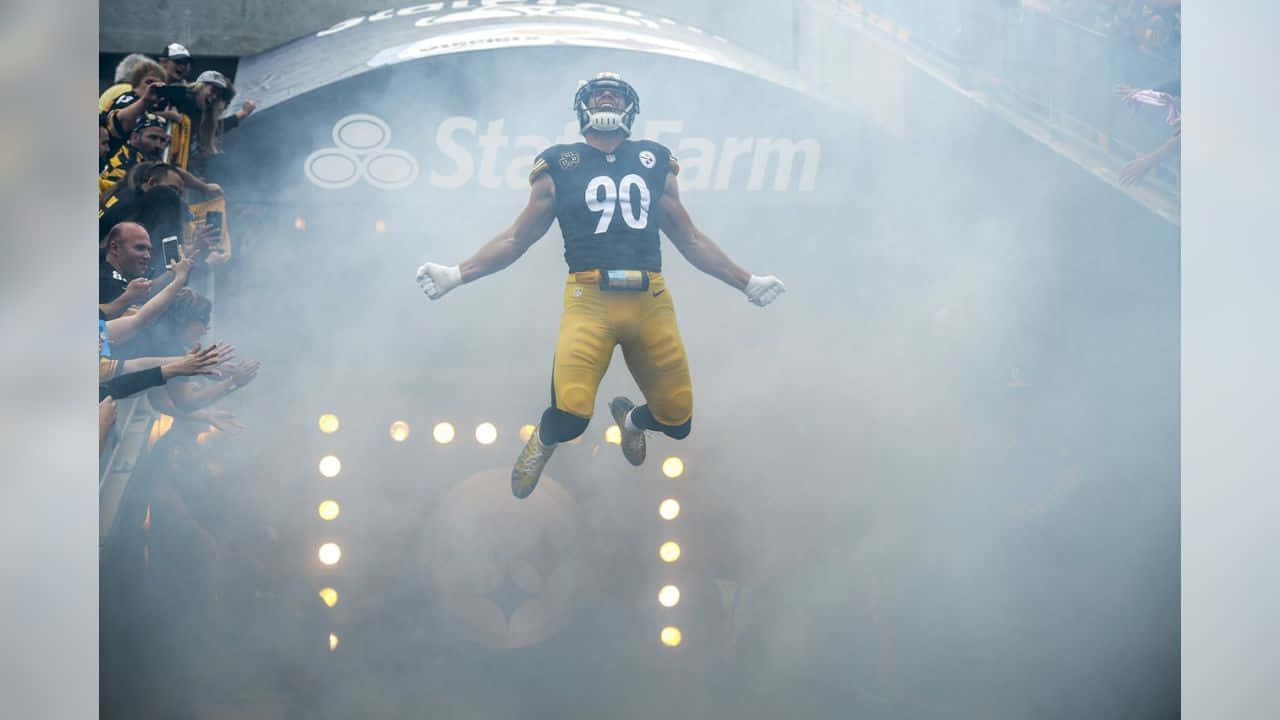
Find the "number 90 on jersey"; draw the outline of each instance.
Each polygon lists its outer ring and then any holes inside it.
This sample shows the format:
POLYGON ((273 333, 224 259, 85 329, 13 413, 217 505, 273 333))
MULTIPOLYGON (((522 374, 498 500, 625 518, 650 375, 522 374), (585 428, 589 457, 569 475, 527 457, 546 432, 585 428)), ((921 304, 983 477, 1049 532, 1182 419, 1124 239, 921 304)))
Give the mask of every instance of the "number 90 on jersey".
POLYGON ((643 178, 639 175, 633 173, 624 176, 616 185, 611 177, 602 175, 594 178, 587 183, 585 194, 586 205, 591 212, 600 214, 594 234, 602 234, 607 232, 615 213, 620 211, 621 217, 628 227, 639 230, 647 227, 651 194, 643 178), (638 207, 632 192, 633 188, 638 189, 639 200, 638 207))

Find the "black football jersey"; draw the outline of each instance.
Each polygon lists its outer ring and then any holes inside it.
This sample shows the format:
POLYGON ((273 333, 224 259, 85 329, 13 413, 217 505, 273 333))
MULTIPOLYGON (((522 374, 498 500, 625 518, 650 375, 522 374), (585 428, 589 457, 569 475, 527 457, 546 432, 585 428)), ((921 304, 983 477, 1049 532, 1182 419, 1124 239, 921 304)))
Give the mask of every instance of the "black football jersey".
POLYGON ((555 211, 565 242, 565 258, 571 272, 595 269, 661 270, 659 228, 662 217, 660 201, 668 172, 678 172, 678 164, 668 148, 656 142, 625 140, 610 154, 583 143, 552 146, 537 156, 530 177, 531 183, 543 172, 549 173, 555 184, 555 211))

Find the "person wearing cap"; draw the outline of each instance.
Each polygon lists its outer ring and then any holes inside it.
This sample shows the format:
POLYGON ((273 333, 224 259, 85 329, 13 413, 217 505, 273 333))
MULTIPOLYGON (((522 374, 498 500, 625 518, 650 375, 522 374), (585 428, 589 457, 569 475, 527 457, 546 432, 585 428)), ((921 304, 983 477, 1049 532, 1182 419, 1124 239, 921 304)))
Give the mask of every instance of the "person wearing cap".
POLYGON ((167 83, 174 84, 182 83, 191 67, 191 56, 186 47, 178 43, 170 43, 157 57, 157 61, 165 69, 167 83))
POLYGON ((193 155, 220 153, 218 142, 222 133, 232 130, 254 110, 252 101, 247 101, 237 113, 224 117, 219 117, 235 95, 235 88, 229 79, 219 71, 210 70, 200 73, 194 82, 185 85, 186 92, 171 99, 173 106, 189 119, 173 126, 170 161, 179 166, 189 168, 193 155))
POLYGON ((166 119, 152 113, 146 113, 135 125, 128 141, 121 146, 107 161, 106 166, 99 178, 99 193, 104 193, 117 183, 124 179, 130 169, 141 161, 156 162, 162 160, 164 150, 169 142, 166 119))

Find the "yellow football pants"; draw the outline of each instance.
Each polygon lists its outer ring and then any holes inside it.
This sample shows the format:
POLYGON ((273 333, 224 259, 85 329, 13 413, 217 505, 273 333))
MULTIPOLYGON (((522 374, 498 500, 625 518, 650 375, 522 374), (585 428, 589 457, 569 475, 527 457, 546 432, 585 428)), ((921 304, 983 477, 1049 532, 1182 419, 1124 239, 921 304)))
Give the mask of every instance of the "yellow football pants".
POLYGON ((681 425, 692 417, 692 389, 687 357, 677 325, 673 301, 661 273, 649 272, 649 290, 606 291, 599 288, 598 271, 571 273, 566 282, 562 320, 556 347, 552 384, 555 408, 583 418, 592 417, 598 386, 610 363, 615 345, 621 345, 626 363, 645 399, 655 420, 666 425, 681 425))

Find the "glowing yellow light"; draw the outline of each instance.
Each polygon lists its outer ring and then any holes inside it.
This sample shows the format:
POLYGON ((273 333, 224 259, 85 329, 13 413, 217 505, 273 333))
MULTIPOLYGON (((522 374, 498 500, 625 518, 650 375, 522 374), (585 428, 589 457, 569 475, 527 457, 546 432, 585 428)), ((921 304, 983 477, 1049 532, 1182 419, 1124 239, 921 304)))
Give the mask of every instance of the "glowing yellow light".
POLYGON ((332 478, 338 475, 341 470, 341 462, 336 456, 330 455, 322 458, 319 464, 319 470, 322 475, 328 478, 332 478))
POLYGON ((340 513, 340 506, 336 501, 329 499, 321 502, 318 508, 318 513, 321 518, 327 521, 336 519, 340 513))
POLYGON ((335 607, 339 600, 339 595, 337 591, 330 587, 325 587, 320 590, 318 594, 324 603, 330 608, 335 607))
POLYGON ((521 427, 519 434, 521 441, 527 443, 535 429, 534 425, 525 424, 521 427))
POLYGON ((375 231, 378 233, 385 233, 386 229, 386 223, 380 219, 375 222, 375 231))
POLYGON ((148 441, 148 449, 154 446, 154 444, 170 430, 174 422, 174 418, 170 415, 160 414, 153 423, 148 441))
POLYGON ((608 427, 605 432, 605 439, 607 443, 619 445, 621 441, 621 431, 618 425, 615 424, 608 427))
POLYGON ((680 509, 680 505, 678 501, 673 498, 666 498, 660 504, 659 509, 659 513, 662 518, 668 520, 673 520, 679 515, 680 509))
POLYGON ((672 626, 663 627, 660 633, 660 639, 663 645, 670 647, 676 647, 680 645, 682 641, 682 634, 679 628, 672 626))
POLYGON ((333 633, 329 633, 329 648, 331 652, 337 649, 339 643, 339 639, 337 635, 333 633))
POLYGON ((295 229, 300 231, 306 229, 306 222, 304 218, 300 216, 295 217, 294 224, 295 229))
POLYGON ((669 478, 677 478, 684 472, 684 463, 680 458, 672 456, 667 458, 663 463, 662 468, 663 473, 669 478))
POLYGON ((480 444, 487 445, 494 443, 497 437, 497 431, 496 426, 489 422, 485 422, 478 425, 475 430, 475 438, 480 444))
POLYGON ((436 441, 441 444, 447 444, 453 440, 455 436, 455 430, 453 425, 448 422, 439 422, 433 429, 433 436, 436 441))
POLYGON ((339 418, 334 414, 328 413, 320 416, 318 420, 318 427, 322 433, 329 434, 336 432, 339 428, 339 418))
POLYGON ((197 433, 196 439, 197 443, 202 446, 207 444, 210 437, 211 437, 212 433, 208 431, 197 433))
POLYGON ((680 590, 674 585, 665 585, 660 590, 658 594, 658 600, 661 605, 668 608, 673 607, 679 602, 680 596, 680 590))
POLYGON ((667 541, 662 544, 659 549, 659 555, 662 560, 668 563, 673 563, 677 561, 681 554, 680 546, 675 541, 667 541))
POLYGON ((329 542, 321 545, 318 551, 318 557, 323 564, 332 566, 339 562, 341 555, 341 548, 335 543, 329 542))
POLYGON ((410 436, 410 427, 406 421, 398 420, 391 424, 389 431, 392 439, 397 442, 403 442, 410 436))

